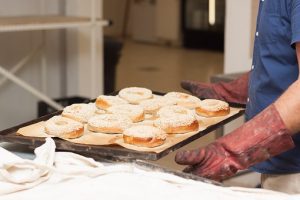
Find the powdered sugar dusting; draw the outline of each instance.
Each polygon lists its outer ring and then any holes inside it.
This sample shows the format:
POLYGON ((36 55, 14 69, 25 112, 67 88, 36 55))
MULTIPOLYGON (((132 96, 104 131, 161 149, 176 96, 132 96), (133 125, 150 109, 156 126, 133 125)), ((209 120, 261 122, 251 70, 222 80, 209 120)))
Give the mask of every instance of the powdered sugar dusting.
POLYGON ((88 124, 94 127, 107 128, 119 128, 123 130, 131 126, 132 122, 129 117, 123 115, 113 114, 102 114, 104 115, 95 116, 91 118, 88 122, 88 124))
POLYGON ((187 107, 185 108, 193 109, 198 106, 201 101, 200 99, 196 97, 185 93, 177 92, 170 92, 166 94, 165 97, 171 98, 175 100, 177 105, 187 107))
POLYGON ((95 115, 96 109, 95 105, 93 104, 87 104, 81 103, 83 104, 73 104, 64 108, 62 115, 66 116, 67 117, 69 116, 77 118, 82 122, 86 123, 88 120, 90 118, 95 115))
POLYGON ((144 111, 142 107, 138 105, 133 105, 127 104, 125 105, 116 105, 109 108, 108 109, 107 111, 110 113, 116 114, 129 116, 132 120, 139 116, 144 114, 144 111))
POLYGON ((128 87, 130 88, 125 88, 121 90, 120 89, 119 95, 121 98, 127 101, 132 104, 139 104, 141 101, 152 98, 153 97, 152 92, 152 91, 146 88, 134 87, 128 87))
POLYGON ((196 119, 193 111, 186 108, 179 106, 176 105, 172 106, 167 106, 160 109, 158 113, 159 118, 154 122, 155 126, 159 127, 160 128, 165 129, 169 127, 175 127, 186 126, 192 124, 196 119))
POLYGON ((172 99, 164 97, 160 97, 160 98, 149 99, 141 102, 140 105, 146 111, 144 112, 152 113, 156 111, 162 107, 165 106, 171 105, 175 105, 177 103, 172 99))
POLYGON ((65 117, 59 116, 54 116, 45 122, 45 125, 46 133, 59 137, 63 136, 64 134, 79 130, 83 128, 83 124, 74 120, 65 117))
POLYGON ((128 104, 128 102, 124 100, 117 96, 111 96, 102 95, 98 96, 98 97, 96 101, 100 101, 101 100, 105 102, 110 106, 116 105, 127 104, 128 104))
POLYGON ((125 130, 123 134, 129 136, 141 138, 153 138, 166 139, 167 136, 165 132, 162 130, 158 128, 152 126, 144 125, 136 125, 138 126, 134 126, 125 130))
POLYGON ((213 111, 214 113, 214 111, 227 110, 229 108, 229 104, 226 102, 220 100, 214 99, 206 99, 202 101, 201 102, 199 106, 201 108, 209 111, 213 111))

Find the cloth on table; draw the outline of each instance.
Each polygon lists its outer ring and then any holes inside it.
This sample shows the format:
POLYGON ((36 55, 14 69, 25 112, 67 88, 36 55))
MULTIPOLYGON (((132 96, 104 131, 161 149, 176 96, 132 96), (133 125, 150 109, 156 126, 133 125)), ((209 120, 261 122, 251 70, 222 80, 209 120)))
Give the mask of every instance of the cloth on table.
POLYGON ((77 154, 65 152, 55 152, 55 144, 53 140, 48 137, 45 144, 35 150, 36 157, 33 161, 23 159, 3 149, 0 149, 0 200, 10 200, 14 199, 31 200, 73 199, 71 200, 88 199, 165 199, 169 198, 176 199, 189 199, 196 198, 200 196, 207 199, 240 200, 246 199, 261 200, 265 200, 270 199, 274 200, 299 199, 300 195, 289 195, 261 189, 251 189, 232 187, 227 188, 192 180, 161 172, 147 170, 134 164, 127 163, 123 164, 114 164, 104 165, 92 159, 81 156, 77 154))

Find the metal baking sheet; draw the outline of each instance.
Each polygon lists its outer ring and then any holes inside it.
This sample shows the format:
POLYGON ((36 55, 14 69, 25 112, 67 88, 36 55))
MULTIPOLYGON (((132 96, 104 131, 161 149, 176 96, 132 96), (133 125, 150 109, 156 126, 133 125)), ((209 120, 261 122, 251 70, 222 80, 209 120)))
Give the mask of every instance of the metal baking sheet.
MULTIPOLYGON (((102 157, 106 159, 127 161, 140 159, 141 160, 158 160, 163 157, 174 151, 195 140, 211 132, 244 114, 244 110, 242 110, 234 115, 218 123, 208 127, 208 128, 170 147, 159 153, 151 152, 143 152, 127 149, 123 147, 116 145, 109 145, 105 146, 93 145, 77 144, 64 140, 58 138, 54 138, 56 144, 57 150, 67 151, 74 152, 95 158, 99 158, 102 157)), ((2 131, 0 133, 0 142, 7 142, 23 144, 28 145, 33 148, 39 146, 45 142, 45 138, 29 137, 22 136, 17 134, 18 129, 41 121, 45 121, 55 115, 59 115, 63 111, 59 111, 42 117, 19 125, 2 131)), ((236 107, 235 105, 231 105, 229 106, 236 107)), ((156 92, 156 94, 162 94, 157 92, 156 92)))

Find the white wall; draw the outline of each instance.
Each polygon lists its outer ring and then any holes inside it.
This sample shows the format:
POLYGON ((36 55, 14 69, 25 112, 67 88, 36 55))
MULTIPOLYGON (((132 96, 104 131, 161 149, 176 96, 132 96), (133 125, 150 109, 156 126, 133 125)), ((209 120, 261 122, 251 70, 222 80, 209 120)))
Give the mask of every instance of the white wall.
POLYGON ((231 73, 245 71, 249 71, 250 69, 252 60, 250 56, 251 54, 252 41, 251 40, 252 28, 251 24, 252 10, 251 11, 252 5, 252 1, 256 0, 227 0, 226 7, 226 14, 225 37, 225 54, 224 69, 224 73, 231 73))
MULTIPOLYGON (((224 66, 224 73, 230 73, 250 71, 252 60, 253 34, 255 25, 257 5, 252 3, 259 0, 227 0, 226 7, 225 45, 224 66)), ((225 134, 228 133, 242 125, 244 122, 244 117, 241 117, 226 125, 224 129, 225 134)))
MULTIPOLYGON (((96 27, 96 43, 93 45, 96 45, 96 67, 95 72, 91 66, 91 30, 89 26, 85 28, 77 29, 69 29, 67 33, 67 93, 69 96, 75 95, 79 95, 85 97, 91 98, 96 98, 98 95, 103 94, 103 35, 102 27, 96 27)), ((91 0, 69 0, 67 6, 67 14, 70 15, 83 16, 90 17, 91 13, 91 0)), ((103 2, 98 0, 96 3, 96 14, 98 18, 102 18, 102 10, 103 2)))
MULTIPOLYGON (((33 96, 9 81, 0 88, 0 130, 7 128, 32 119, 36 118, 37 114, 37 99, 33 96)), ((20 32, 18 33, 0 33, 0 65, 1 65, 8 69, 14 65, 31 50, 35 48, 41 41, 41 32, 20 32)), ((55 97, 60 96, 60 64, 61 59, 59 53, 60 43, 58 31, 52 31, 47 33, 47 37, 46 41, 47 45, 48 67, 48 73, 49 77, 47 91, 51 97, 55 97)), ((37 14, 41 12, 42 0, 28 0, 24 1, 16 0, 0 0, 0 16, 13 15, 18 15, 37 14)), ((40 89, 42 82, 40 76, 40 61, 38 57, 30 62, 27 66, 18 73, 18 76, 27 82, 40 89)), ((59 0, 52 0, 47 2, 45 9, 47 13, 56 13, 58 9, 58 4, 59 0)))

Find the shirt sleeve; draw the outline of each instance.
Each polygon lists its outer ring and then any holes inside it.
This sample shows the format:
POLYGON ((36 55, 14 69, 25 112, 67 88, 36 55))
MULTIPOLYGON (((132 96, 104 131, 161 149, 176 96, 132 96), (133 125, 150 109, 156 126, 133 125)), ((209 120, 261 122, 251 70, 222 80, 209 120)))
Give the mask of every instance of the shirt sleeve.
POLYGON ((292 0, 291 9, 291 30, 292 32, 291 45, 295 46, 295 43, 300 42, 300 0, 292 0))

